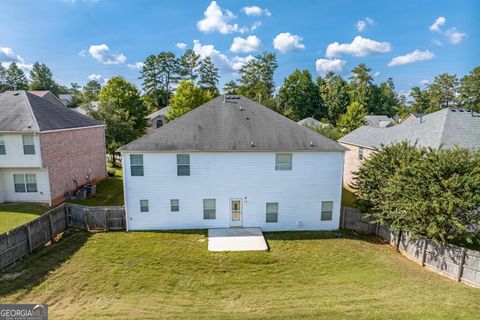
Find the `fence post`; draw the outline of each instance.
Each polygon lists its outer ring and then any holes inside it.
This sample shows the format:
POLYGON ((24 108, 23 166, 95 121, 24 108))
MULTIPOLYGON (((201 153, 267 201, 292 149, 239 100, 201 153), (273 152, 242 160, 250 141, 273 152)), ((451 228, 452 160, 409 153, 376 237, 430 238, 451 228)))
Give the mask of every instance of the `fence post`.
POLYGON ((28 239, 27 237, 28 249, 29 253, 33 252, 32 251, 32 245, 31 234, 30 225, 28 224, 26 225, 27 231, 27 235, 28 239))
POLYGON ((466 250, 467 249, 463 248, 458 271, 457 278, 457 282, 461 282, 462 277, 463 273, 465 260, 466 254, 466 250))
POLYGON ((55 234, 54 233, 54 229, 52 217, 52 213, 50 213, 48 217, 49 217, 49 221, 51 234, 51 239, 53 242, 55 234))
POLYGON ((342 230, 345 229, 345 224, 346 208, 344 205, 342 208, 342 224, 341 226, 342 230))
POLYGON ((399 251, 399 248, 401 240, 402 234, 402 230, 400 230, 398 234, 398 236, 396 246, 396 251, 399 251))
POLYGON ((65 229, 68 230, 69 228, 69 223, 68 214, 69 204, 64 204, 65 222, 66 220, 65 225, 65 229))
POLYGON ((425 238, 424 241, 424 246, 423 246, 421 262, 422 267, 426 266, 425 265, 426 260, 426 256, 428 244, 428 239, 425 238))
POLYGON ((84 215, 85 225, 87 229, 87 231, 91 231, 89 229, 88 218, 87 214, 89 214, 89 210, 87 209, 84 210, 84 215))

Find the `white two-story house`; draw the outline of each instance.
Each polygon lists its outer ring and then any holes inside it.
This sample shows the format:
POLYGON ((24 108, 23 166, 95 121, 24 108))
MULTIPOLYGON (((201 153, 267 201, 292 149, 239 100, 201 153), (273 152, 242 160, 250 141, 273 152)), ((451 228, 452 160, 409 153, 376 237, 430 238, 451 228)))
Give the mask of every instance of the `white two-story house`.
POLYGON ((98 121, 80 114, 66 107, 51 93, 47 91, 35 91, 31 92, 19 90, 15 92, 11 91, 0 94, 0 202, 38 202, 54 205, 63 201, 71 191, 88 182, 93 183, 106 177, 105 136, 104 131, 105 125, 98 121))
POLYGON ((330 230, 339 228, 344 150, 341 145, 243 96, 220 96, 145 136, 119 149, 122 154, 124 173, 124 188, 128 230, 174 229, 236 227, 260 227, 264 230, 330 230))

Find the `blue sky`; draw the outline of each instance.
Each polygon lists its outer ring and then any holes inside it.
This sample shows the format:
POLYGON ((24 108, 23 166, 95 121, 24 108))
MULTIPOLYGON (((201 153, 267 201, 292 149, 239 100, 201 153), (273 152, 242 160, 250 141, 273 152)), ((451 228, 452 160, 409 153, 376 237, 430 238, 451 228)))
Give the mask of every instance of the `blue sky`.
POLYGON ((393 77, 399 92, 407 92, 411 86, 431 82, 436 74, 447 72, 461 76, 480 64, 480 1, 303 1, 184 1, 62 0, 0 0, 0 62, 17 61, 27 70, 34 61, 44 62, 51 68, 57 81, 63 84, 74 82, 85 84, 89 78, 106 79, 119 74, 140 86, 138 68, 148 55, 170 50, 179 56, 187 48, 194 49, 203 56, 210 55, 221 71, 221 84, 236 77, 236 70, 248 59, 264 50, 276 52, 279 65, 275 78, 277 86, 296 68, 307 69, 315 76, 331 70, 348 78, 351 68, 363 62, 372 68, 377 83, 393 77))

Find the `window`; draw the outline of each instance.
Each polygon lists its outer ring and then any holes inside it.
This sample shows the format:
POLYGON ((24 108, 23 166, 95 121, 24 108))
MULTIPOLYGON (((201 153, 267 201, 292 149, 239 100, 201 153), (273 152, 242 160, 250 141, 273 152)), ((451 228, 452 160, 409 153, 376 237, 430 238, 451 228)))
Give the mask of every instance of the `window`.
POLYGON ((358 159, 361 160, 365 159, 364 158, 364 149, 363 147, 359 147, 358 155, 358 159))
POLYGON ((331 221, 332 219, 333 205, 333 201, 322 201, 321 221, 331 221))
POLYGON ((276 159, 275 170, 280 170, 284 171, 288 170, 292 170, 292 154, 288 153, 280 153, 276 154, 276 159))
POLYGON ((36 175, 34 174, 14 174, 14 186, 15 192, 20 193, 29 192, 27 193, 32 193, 37 192, 37 188, 36 175))
POLYGON ((157 120, 156 123, 156 128, 158 128, 162 127, 164 123, 163 120, 157 120))
POLYGON ((190 174, 190 161, 189 154, 177 154, 177 176, 189 176, 190 174))
POLYGON ((216 200, 214 199, 204 199, 203 202, 204 219, 215 219, 216 217, 216 200))
POLYGON ((278 222, 278 204, 277 202, 274 202, 270 203, 266 203, 266 222, 269 223, 274 222, 278 222))
POLYGON ((6 153, 4 138, 4 137, 0 135, 0 155, 5 155, 6 153))
POLYGON ((139 154, 131 154, 130 157, 131 172, 131 176, 143 176, 144 174, 143 159, 143 155, 139 154))
POLYGON ((23 150, 25 155, 34 155, 35 153, 34 139, 32 135, 24 135, 22 136, 23 146, 23 150))
POLYGON ((171 212, 179 212, 179 200, 177 199, 172 199, 170 200, 171 206, 171 212))
POLYGON ((148 200, 140 200, 140 211, 143 212, 149 212, 149 204, 148 200))

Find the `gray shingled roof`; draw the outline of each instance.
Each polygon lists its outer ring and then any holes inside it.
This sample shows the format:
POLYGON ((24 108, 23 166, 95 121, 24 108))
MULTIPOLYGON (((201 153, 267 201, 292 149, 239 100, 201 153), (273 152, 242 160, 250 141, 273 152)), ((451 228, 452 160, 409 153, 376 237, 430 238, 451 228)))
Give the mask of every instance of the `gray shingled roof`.
POLYGON ((386 128, 382 128, 367 126, 363 126, 353 131, 339 140, 341 142, 371 148, 379 148, 383 145, 388 145, 392 143, 406 140, 412 143, 416 142, 421 146, 437 148, 442 145, 447 148, 458 146, 475 149, 480 149, 480 114, 461 109, 453 109, 448 108, 429 114, 409 122, 386 128))
POLYGON ((303 126, 312 127, 316 127, 327 128, 332 126, 328 123, 325 123, 315 119, 311 117, 307 117, 307 118, 301 120, 297 122, 299 124, 303 126))
POLYGON ((364 117, 364 121, 365 121, 367 125, 375 127, 385 127, 390 126, 394 124, 394 120, 391 118, 387 116, 383 115, 368 115, 364 117))
POLYGON ((150 114, 145 118, 149 119, 153 119, 158 116, 160 115, 165 116, 167 114, 169 107, 170 106, 166 106, 166 107, 160 109, 150 114))
POLYGON ((76 128, 102 125, 103 123, 94 119, 82 115, 62 105, 59 100, 56 104, 48 98, 41 97, 27 91, 19 90, 15 95, 13 91, 8 91, 0 95, 0 131, 43 131, 76 128))
POLYGON ((222 95, 180 117, 149 134, 119 149, 119 151, 267 151, 311 151, 342 152, 346 149, 340 144, 296 123, 289 119, 243 96, 228 97, 224 104, 222 95))

